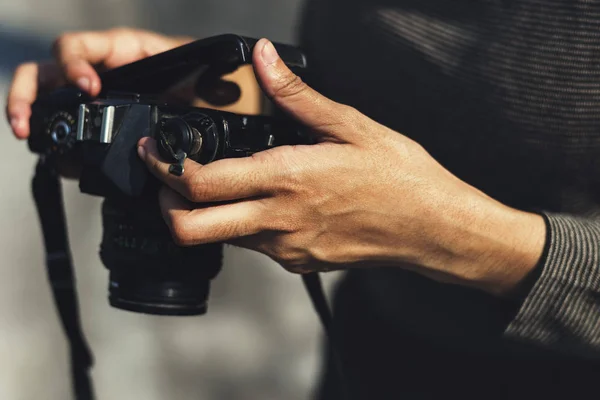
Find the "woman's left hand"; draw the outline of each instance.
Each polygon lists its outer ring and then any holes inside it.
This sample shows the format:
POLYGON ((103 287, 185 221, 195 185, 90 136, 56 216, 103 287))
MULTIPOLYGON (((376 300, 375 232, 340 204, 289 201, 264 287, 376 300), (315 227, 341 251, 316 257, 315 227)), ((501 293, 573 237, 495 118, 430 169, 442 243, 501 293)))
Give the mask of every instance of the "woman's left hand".
POLYGON ((253 56, 255 72, 262 88, 278 107, 313 131, 318 140, 318 144, 277 147, 246 158, 223 159, 203 166, 186 159, 184 176, 178 177, 168 173, 169 165, 160 159, 153 138, 141 139, 138 149, 141 157, 155 176, 166 184, 160 194, 160 202, 164 217, 176 242, 185 246, 222 241, 262 252, 292 272, 324 271, 355 266, 375 265, 407 268, 438 280, 470 285, 499 294, 511 292, 535 265, 543 247, 545 227, 541 217, 506 207, 455 177, 438 163, 416 142, 375 122, 353 108, 334 102, 311 89, 286 67, 269 41, 263 39, 257 43, 253 56), (205 205, 214 202, 224 202, 218 205, 205 205))

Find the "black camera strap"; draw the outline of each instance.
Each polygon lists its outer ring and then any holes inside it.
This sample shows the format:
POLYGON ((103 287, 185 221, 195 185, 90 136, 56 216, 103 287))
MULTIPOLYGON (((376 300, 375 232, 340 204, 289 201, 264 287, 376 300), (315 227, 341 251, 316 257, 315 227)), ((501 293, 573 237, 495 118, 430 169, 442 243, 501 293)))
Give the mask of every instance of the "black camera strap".
POLYGON ((55 303, 59 313, 61 321, 69 343, 72 379, 76 400, 93 400, 94 396, 90 373, 90 369, 93 363, 92 355, 83 333, 80 321, 73 264, 69 247, 60 178, 51 160, 41 157, 36 167, 35 175, 32 181, 32 190, 43 233, 46 255, 46 262, 48 277, 50 282, 55 303))
POLYGON ((339 347, 338 333, 333 322, 332 314, 327 301, 323 288, 322 282, 318 273, 309 273, 301 275, 303 282, 316 312, 319 317, 328 340, 333 363, 337 373, 337 384, 339 400, 351 400, 349 386, 350 382, 346 378, 344 371, 344 366, 339 347))

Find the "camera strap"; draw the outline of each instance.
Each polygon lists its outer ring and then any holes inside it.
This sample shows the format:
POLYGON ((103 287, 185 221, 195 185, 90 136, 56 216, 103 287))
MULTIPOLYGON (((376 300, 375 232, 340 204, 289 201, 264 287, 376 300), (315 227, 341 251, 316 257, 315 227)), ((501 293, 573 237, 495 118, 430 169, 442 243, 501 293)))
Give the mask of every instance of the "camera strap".
POLYGON ((328 340, 333 363, 336 371, 338 380, 337 385, 339 400, 351 400, 349 387, 350 382, 346 378, 344 371, 344 366, 339 347, 338 333, 333 322, 332 314, 327 301, 323 288, 322 282, 319 274, 314 272, 301 275, 305 287, 308 293, 314 308, 321 322, 328 340))
POLYGON ((43 233, 44 242, 46 253, 46 262, 48 278, 50 282, 54 299, 64 331, 67 337, 70 351, 72 382, 76 400, 93 400, 94 396, 90 373, 90 369, 93 363, 92 355, 83 333, 80 321, 73 265, 69 246, 60 177, 56 171, 52 161, 47 158, 41 157, 37 165, 32 183, 32 190, 43 233))

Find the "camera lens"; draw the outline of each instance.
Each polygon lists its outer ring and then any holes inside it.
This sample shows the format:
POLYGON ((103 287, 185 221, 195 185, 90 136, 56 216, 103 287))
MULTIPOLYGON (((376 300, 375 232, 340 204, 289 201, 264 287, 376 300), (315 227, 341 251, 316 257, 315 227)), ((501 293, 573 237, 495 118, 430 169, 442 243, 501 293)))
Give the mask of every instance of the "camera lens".
POLYGON ((105 266, 110 270, 109 301, 113 307, 136 312, 161 315, 198 315, 206 312, 211 280, 215 277, 221 268, 222 244, 212 244, 190 247, 178 247, 173 241, 169 231, 161 217, 157 202, 127 202, 105 199, 102 210, 104 232, 100 255, 105 266))

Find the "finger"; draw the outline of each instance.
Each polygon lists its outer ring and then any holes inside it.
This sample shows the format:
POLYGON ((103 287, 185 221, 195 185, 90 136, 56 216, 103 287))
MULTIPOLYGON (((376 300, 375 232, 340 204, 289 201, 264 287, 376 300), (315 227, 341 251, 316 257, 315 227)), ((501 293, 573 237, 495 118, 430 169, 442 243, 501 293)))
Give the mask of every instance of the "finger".
POLYGON ((185 173, 181 176, 176 176, 168 172, 170 164, 163 161, 158 153, 155 140, 150 138, 142 138, 138 144, 138 153, 141 159, 144 160, 151 173, 164 183, 191 201, 199 203, 206 202, 234 200, 266 195, 275 192, 276 182, 281 181, 281 171, 276 170, 271 163, 264 163, 252 157, 223 159, 205 165, 201 165, 187 158, 184 165, 185 173))
POLYGON ((264 217, 264 208, 258 200, 252 200, 195 209, 191 208, 189 202, 179 194, 169 187, 163 187, 159 194, 159 201, 163 217, 171 232, 174 240, 179 246, 190 246, 208 243, 220 242, 259 233, 265 229, 263 225, 264 217))
POLYGON ((54 46, 54 53, 56 58, 62 65, 66 76, 71 82, 75 82, 80 88, 95 97, 101 89, 101 82, 94 66, 111 69, 169 49, 185 41, 181 38, 166 39, 162 36, 150 32, 123 28, 116 28, 108 31, 95 31, 79 32, 66 34, 58 38, 54 46))
POLYGON ((263 90, 276 105, 303 124, 315 130, 330 139, 345 141, 351 140, 357 131, 350 128, 358 113, 350 107, 335 102, 317 92, 304 83, 301 78, 292 72, 281 59, 272 43, 265 39, 260 39, 255 46, 253 56, 253 62, 257 78, 263 90))
POLYGON ((41 89, 48 89, 58 86, 61 82, 61 76, 59 67, 55 63, 49 62, 40 64, 34 63, 26 63, 21 65, 17 68, 7 96, 6 114, 7 118, 16 137, 22 139, 28 137, 29 133, 29 119, 31 115, 31 107, 41 89))
POLYGON ((35 63, 26 63, 20 65, 16 70, 13 80, 9 89, 6 108, 7 118, 16 137, 22 139, 26 138, 29 134, 29 119, 31 115, 31 106, 35 100, 38 88, 38 76, 39 66, 35 63))
POLYGON ((92 65, 103 63, 106 59, 110 57, 113 51, 114 43, 113 37, 106 32, 78 32, 74 33, 68 33, 61 36, 54 42, 53 51, 55 57, 61 66, 66 77, 69 81, 74 83, 82 90, 95 97, 100 92, 101 86, 100 78, 92 65))

